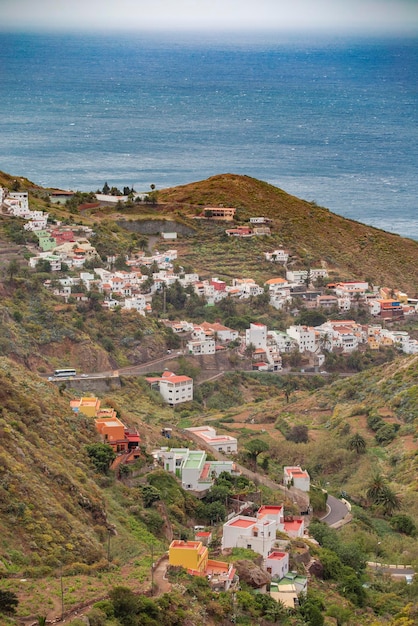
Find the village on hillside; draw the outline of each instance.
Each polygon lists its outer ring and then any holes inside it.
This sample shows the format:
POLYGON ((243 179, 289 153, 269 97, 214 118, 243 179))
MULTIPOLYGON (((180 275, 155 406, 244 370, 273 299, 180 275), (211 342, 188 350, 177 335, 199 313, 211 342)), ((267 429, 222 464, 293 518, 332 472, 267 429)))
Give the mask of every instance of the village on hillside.
MULTIPOLYGON (((0 189, 0 208, 3 214, 21 219, 24 228, 37 238, 27 262, 31 269, 42 269, 42 285, 65 305, 88 302, 91 293, 98 294, 97 311, 109 310, 109 317, 125 311, 133 312, 135 320, 157 315, 153 308, 154 296, 160 296, 164 307, 157 321, 180 340, 181 349, 172 356, 210 357, 232 352, 239 363, 246 363, 253 372, 283 373, 290 355, 303 356, 303 368, 297 360, 298 373, 328 375, 324 368, 328 354, 349 355, 354 352, 391 347, 407 355, 418 354, 418 341, 394 324, 418 313, 418 301, 399 290, 370 284, 365 280, 333 281, 326 266, 296 269, 291 263, 292 250, 268 247, 267 238, 264 259, 272 268, 272 276, 259 285, 255 278, 236 276, 227 281, 217 276, 203 278, 196 272, 184 270, 175 244, 177 233, 163 232, 158 240, 164 247, 163 252, 134 250, 123 258, 121 268, 115 255, 100 256, 91 242, 95 233, 92 227, 49 220, 48 212, 30 210, 28 194, 0 189), (170 320, 166 310, 166 292, 175 286, 197 297, 207 311, 230 298, 251 309, 254 299, 262 297, 265 304, 296 319, 300 310, 320 313, 325 321, 314 325, 294 323, 279 331, 259 321, 250 321, 247 328, 232 328, 217 321, 192 322, 187 315, 170 320), (351 318, 360 308, 367 313, 368 324, 351 318)), ((274 481, 264 476, 273 486, 270 504, 262 504, 249 489, 230 502, 226 497, 225 514, 208 519, 204 526, 192 526, 197 522, 188 520, 187 532, 170 537, 164 573, 181 568, 193 577, 204 578, 214 592, 240 590, 240 573, 231 558, 233 550, 251 551, 258 568, 252 587, 291 610, 297 609, 307 594, 310 575, 318 563, 306 549, 306 560, 297 571, 292 568, 292 547, 299 541, 311 546, 320 545, 309 533, 315 489, 311 484, 311 476, 301 461, 284 454, 274 481), (216 543, 219 560, 210 557, 209 548, 216 543)), ((210 424, 180 428, 169 423, 161 428, 161 438, 167 445, 146 449, 144 431, 126 425, 112 403, 92 395, 80 396, 70 401, 71 411, 88 423, 92 455, 108 449, 101 461, 121 483, 129 476, 157 472, 170 477, 191 497, 204 501, 217 488, 219 480, 235 480, 245 476, 256 492, 262 478, 257 473, 257 455, 255 459, 255 472, 239 465, 242 443, 234 436, 220 433, 210 424)), ((159 395, 160 407, 164 403, 174 411, 181 405, 193 402, 196 380, 191 376, 156 367, 140 383, 159 395)), ((249 219, 249 225, 225 229, 226 245, 231 237, 265 237, 271 233, 270 219, 256 216, 249 219)), ((232 222, 236 211, 233 207, 205 207, 196 219, 232 222)), ((351 505, 342 497, 343 512, 333 527, 338 528, 352 520, 351 505)), ((76 370, 58 370, 47 380, 54 382, 75 378, 76 370)), ((327 490, 317 487, 326 508, 327 490)), ((163 346, 164 359, 172 353, 171 347, 163 346)))
MULTIPOLYGON (((259 592, 266 593, 289 608, 298 607, 300 593, 306 593, 308 588, 308 577, 289 571, 289 540, 303 537, 315 542, 309 535, 304 516, 310 512, 309 500, 310 480, 308 472, 299 466, 283 466, 282 483, 289 494, 299 493, 304 503, 304 510, 298 515, 285 513, 284 505, 262 505, 253 513, 254 503, 246 500, 236 502, 221 530, 221 552, 230 555, 232 548, 243 548, 259 555, 265 575, 257 586, 259 592)), ((183 489, 200 498, 207 496, 217 479, 225 474, 238 477, 241 473, 233 459, 238 450, 236 438, 226 435, 217 435, 215 429, 208 426, 185 429, 186 434, 192 433, 214 452, 220 452, 226 457, 221 460, 209 460, 207 451, 182 448, 161 447, 152 452, 153 464, 147 469, 161 468, 178 479, 183 489)), ((172 539, 168 552, 168 565, 173 567, 180 566, 193 576, 206 577, 213 591, 226 591, 239 588, 239 578, 232 562, 209 559, 208 548, 214 538, 214 529, 209 526, 194 526, 194 539, 172 539)), ((140 433, 128 429, 118 417, 114 408, 101 406, 101 401, 96 397, 82 397, 71 401, 71 410, 93 420, 101 441, 112 449, 115 454, 110 469, 120 476, 124 475, 123 468, 134 462, 143 455, 140 433)), ((164 429, 162 434, 170 440, 172 428, 164 429)))
MULTIPOLYGON (((174 269, 181 261, 175 248, 147 255, 139 250, 124 259, 125 269, 115 269, 116 257, 107 256, 104 268, 102 261, 95 266, 99 256, 89 241, 94 231, 86 226, 49 223, 48 214, 42 211, 30 211, 27 192, 12 192, 0 187, 0 204, 2 211, 24 220, 24 228, 34 233, 38 240, 38 251, 29 258, 30 268, 41 267, 53 273, 60 272, 59 278, 45 280, 44 285, 65 302, 87 302, 89 292, 96 291, 101 297, 101 307, 133 311, 145 316, 152 313, 152 299, 155 294, 165 295, 166 290, 176 284, 195 293, 209 308, 228 298, 243 302, 266 294, 268 303, 277 310, 285 309, 296 315, 301 306, 307 310, 319 310, 329 318, 318 326, 290 325, 285 332, 271 329, 262 323, 252 322, 244 333, 216 322, 193 323, 186 320, 169 320, 162 316, 161 321, 183 338, 184 353, 196 356, 211 355, 232 345, 237 347, 238 354, 250 356, 253 370, 268 371, 282 371, 282 356, 296 351, 308 357, 312 371, 321 371, 325 360, 324 351, 348 354, 357 350, 393 346, 406 354, 418 354, 418 342, 405 331, 387 327, 386 322, 401 320, 418 312, 418 302, 399 290, 371 285, 366 281, 353 279, 347 282, 330 282, 327 268, 288 269, 287 264, 291 251, 282 249, 266 250, 264 256, 272 265, 281 264, 285 270, 285 278, 274 276, 260 285, 252 278, 233 277, 229 284, 217 277, 203 280, 196 274, 174 269), (364 325, 349 318, 341 319, 341 315, 347 314, 362 307, 375 322, 364 325), (89 269, 83 269, 87 262, 89 269)), ((203 210, 200 218, 227 222, 233 219, 235 209, 210 207, 203 210)), ((264 235, 268 218, 256 217, 250 219, 248 236, 264 235)), ((190 393, 169 399, 168 394, 162 391, 165 400, 171 404, 190 400, 190 393)), ((175 240, 177 233, 162 233, 163 240, 175 240)), ((166 388, 165 381, 153 381, 162 389, 166 388)), ((242 233, 225 231, 230 235, 241 236, 242 233)))

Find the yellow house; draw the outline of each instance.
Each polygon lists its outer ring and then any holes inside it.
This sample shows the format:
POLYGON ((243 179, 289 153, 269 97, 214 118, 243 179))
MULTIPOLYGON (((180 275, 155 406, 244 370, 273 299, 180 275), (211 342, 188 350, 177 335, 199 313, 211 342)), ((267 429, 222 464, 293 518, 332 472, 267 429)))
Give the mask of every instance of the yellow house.
POLYGON ((201 541, 187 541, 175 540, 170 544, 169 551, 169 564, 175 566, 181 566, 187 569, 202 573, 206 571, 208 563, 208 548, 204 546, 201 541))
POLYGON ((100 409, 100 405, 101 403, 99 399, 95 397, 83 397, 76 400, 71 401, 70 405, 73 411, 81 413, 89 417, 95 417, 100 409))
POLYGON ((368 345, 369 349, 374 350, 378 350, 380 346, 380 342, 377 340, 376 336, 372 336, 368 337, 368 345))

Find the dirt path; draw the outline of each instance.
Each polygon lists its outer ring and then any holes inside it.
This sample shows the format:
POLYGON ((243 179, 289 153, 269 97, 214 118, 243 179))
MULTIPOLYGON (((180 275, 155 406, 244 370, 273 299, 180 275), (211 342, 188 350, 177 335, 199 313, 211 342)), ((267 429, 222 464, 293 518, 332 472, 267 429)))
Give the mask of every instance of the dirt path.
POLYGON ((154 570, 153 576, 154 588, 154 595, 161 595, 170 592, 172 586, 170 582, 166 579, 166 574, 168 566, 168 556, 165 556, 158 562, 154 570))

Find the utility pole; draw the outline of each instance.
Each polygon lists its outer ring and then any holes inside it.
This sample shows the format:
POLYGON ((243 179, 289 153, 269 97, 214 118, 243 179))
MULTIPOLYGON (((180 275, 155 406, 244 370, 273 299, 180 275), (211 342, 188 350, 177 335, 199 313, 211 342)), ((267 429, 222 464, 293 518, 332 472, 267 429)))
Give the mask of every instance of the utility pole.
POLYGON ((153 594, 154 586, 154 553, 153 544, 151 544, 151 555, 152 559, 151 568, 151 582, 152 592, 153 594))
POLYGON ((109 564, 110 562, 110 546, 111 532, 109 527, 108 532, 108 538, 107 553, 107 557, 109 564))
POLYGON ((60 563, 60 579, 61 599, 61 621, 65 620, 64 619, 64 589, 63 584, 62 567, 62 563, 60 563))

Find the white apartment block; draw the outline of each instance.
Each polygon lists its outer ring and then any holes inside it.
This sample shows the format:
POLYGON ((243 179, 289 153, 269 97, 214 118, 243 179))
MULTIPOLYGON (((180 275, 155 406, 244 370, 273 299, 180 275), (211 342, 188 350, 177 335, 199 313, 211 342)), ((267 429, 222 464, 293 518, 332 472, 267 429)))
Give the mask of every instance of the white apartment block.
POLYGON ((282 249, 277 249, 272 252, 269 252, 265 253, 265 257, 267 261, 274 262, 282 264, 286 264, 288 260, 289 256, 289 254, 286 250, 282 249))
POLYGON ((262 349, 266 350, 267 346, 267 326, 263 324, 259 323, 251 323, 250 328, 246 330, 246 336, 245 341, 247 346, 251 344, 257 349, 261 348, 262 349))
POLYGON ((288 335, 288 334, 282 331, 274 330, 269 330, 268 333, 268 337, 271 337, 277 347, 277 350, 281 353, 289 353, 297 344, 296 340, 288 335))
POLYGON ((141 294, 136 295, 129 298, 125 298, 123 308, 127 310, 134 310, 143 315, 145 315, 146 305, 146 301, 145 296, 141 294))
POLYGON ((26 192, 9 192, 8 194, 8 198, 18 202, 20 207, 28 212, 29 208, 29 204, 28 193, 26 192))
MULTIPOLYGON (((308 276, 308 270, 287 270, 286 273, 286 277, 289 282, 295 284, 305 284, 308 276)), ((311 281, 315 281, 319 278, 328 278, 328 272, 326 269, 318 268, 311 268, 309 272, 311 281)))
POLYGON ((210 355, 215 354, 216 349, 215 342, 213 338, 208 337, 201 340, 192 340, 186 343, 186 348, 190 354, 195 356, 204 355, 210 355))
POLYGON ((217 451, 227 454, 233 454, 237 452, 237 439, 229 435, 217 435, 215 429, 209 426, 202 426, 198 427, 194 427, 186 428, 185 430, 192 433, 199 438, 205 443, 217 451))
POLYGON ((297 342, 300 352, 315 352, 316 348, 316 334, 314 328, 305 326, 297 325, 291 325, 287 330, 287 334, 297 342))
POLYGON ((156 387, 166 403, 172 406, 185 402, 193 401, 193 379, 187 376, 177 375, 172 372, 165 371, 161 377, 151 378, 146 379, 151 385, 156 387))
MULTIPOLYGON (((28 222, 24 224, 24 229, 30 231, 40 231, 45 230, 47 226, 47 222, 49 214, 44 212, 41 217, 31 217, 28 222)), ((38 213, 43 213, 41 212, 35 212, 38 213)))

